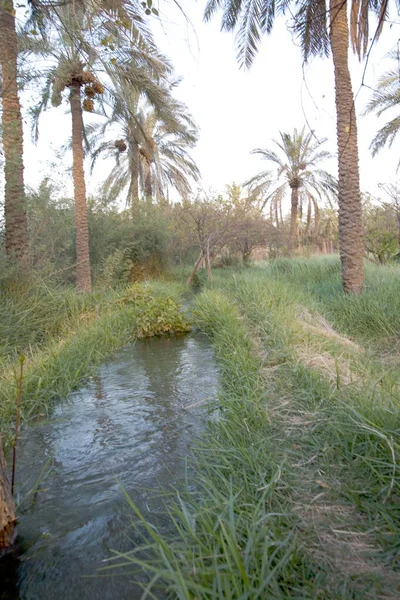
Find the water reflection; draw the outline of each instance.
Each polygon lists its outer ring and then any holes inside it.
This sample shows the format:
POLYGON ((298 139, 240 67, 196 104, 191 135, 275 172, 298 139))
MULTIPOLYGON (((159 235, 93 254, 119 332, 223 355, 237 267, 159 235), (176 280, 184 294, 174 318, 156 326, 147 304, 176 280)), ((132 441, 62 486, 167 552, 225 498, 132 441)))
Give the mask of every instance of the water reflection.
POLYGON ((51 422, 37 424, 27 430, 19 452, 18 481, 36 481, 48 457, 52 457, 52 470, 44 481, 34 503, 27 503, 19 524, 20 539, 24 549, 18 571, 19 591, 7 592, 4 598, 30 600, 77 599, 131 599, 140 597, 139 587, 126 578, 116 577, 104 579, 81 577, 93 574, 110 555, 110 548, 124 551, 133 547, 127 527, 131 514, 122 496, 118 481, 125 488, 144 513, 162 511, 162 502, 157 496, 157 489, 174 484, 183 476, 188 446, 201 431, 205 418, 205 401, 216 397, 217 373, 211 348, 204 335, 198 334, 184 337, 147 340, 119 352, 86 387, 70 397, 69 401, 55 410, 51 422))

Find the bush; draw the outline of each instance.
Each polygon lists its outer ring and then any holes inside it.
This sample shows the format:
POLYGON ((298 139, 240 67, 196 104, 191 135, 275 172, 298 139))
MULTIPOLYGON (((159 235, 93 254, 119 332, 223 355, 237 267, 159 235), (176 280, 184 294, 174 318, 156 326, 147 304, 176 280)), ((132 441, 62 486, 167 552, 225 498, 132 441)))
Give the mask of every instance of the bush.
POLYGON ((158 296, 146 285, 135 284, 128 288, 124 296, 117 301, 122 304, 134 307, 136 318, 136 336, 139 338, 150 337, 170 333, 179 333, 186 332, 191 330, 191 325, 182 312, 178 303, 175 299, 169 296, 158 296))

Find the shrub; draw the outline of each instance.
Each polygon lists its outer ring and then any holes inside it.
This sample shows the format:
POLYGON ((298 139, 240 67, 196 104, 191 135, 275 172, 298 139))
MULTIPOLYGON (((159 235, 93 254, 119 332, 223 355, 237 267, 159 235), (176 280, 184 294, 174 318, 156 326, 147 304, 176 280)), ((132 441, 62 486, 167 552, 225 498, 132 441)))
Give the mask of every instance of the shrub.
POLYGON ((126 294, 117 301, 134 307, 136 315, 136 336, 139 338, 150 337, 170 333, 177 333, 186 332, 191 330, 191 325, 184 315, 180 310, 180 306, 176 300, 170 296, 160 296, 156 294, 147 286, 136 283, 128 288, 126 294))

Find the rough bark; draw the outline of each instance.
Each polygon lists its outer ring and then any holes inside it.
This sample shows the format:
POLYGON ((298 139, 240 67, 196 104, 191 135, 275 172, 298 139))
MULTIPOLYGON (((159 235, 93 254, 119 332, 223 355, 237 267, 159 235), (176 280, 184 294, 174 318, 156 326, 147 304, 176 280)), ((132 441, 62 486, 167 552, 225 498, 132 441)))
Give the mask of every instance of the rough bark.
POLYGON ((152 200, 152 191, 151 170, 151 164, 146 158, 144 161, 144 185, 145 197, 147 201, 151 202, 152 200))
POLYGON ((83 125, 81 101, 79 84, 74 84, 70 86, 70 97, 69 95, 72 119, 72 141, 73 163, 73 175, 75 210, 76 242, 76 281, 78 290, 84 292, 91 292, 91 268, 90 263, 89 240, 88 222, 86 198, 86 191, 84 169, 83 140, 83 125))
POLYGON ((3 143, 5 167, 5 223, 6 237, 5 242, 7 254, 19 261, 26 261, 28 254, 28 241, 23 169, 23 137, 21 108, 18 95, 17 82, 17 39, 15 25, 14 9, 12 0, 0 0, 0 60, 2 72, 2 115, 3 143))
POLYGON ((358 294, 362 291, 364 282, 362 212, 359 175, 358 156, 357 126, 354 99, 348 63, 349 35, 349 28, 347 14, 347 0, 330 0, 330 39, 334 65, 337 120, 337 133, 339 180, 339 226, 340 254, 342 266, 342 282, 344 291, 358 294))
POLYGON ((212 267, 211 266, 212 258, 210 254, 209 248, 207 248, 206 259, 207 268, 208 280, 211 283, 213 283, 212 267))
POLYGON ((200 267, 201 263, 203 259, 203 254, 201 251, 200 254, 196 262, 192 271, 187 279, 186 284, 189 287, 196 273, 200 267))
POLYGON ((139 159, 140 161, 139 149, 136 144, 132 143, 129 152, 130 152, 129 163, 131 183, 130 186, 130 193, 131 209, 134 216, 136 215, 139 201, 139 159))
POLYGON ((14 501, 11 492, 11 488, 7 473, 6 464, 3 451, 2 442, 0 436, 0 555, 10 549, 14 543, 16 532, 15 528, 16 522, 16 517, 14 501))
POLYGON ((318 204, 315 201, 314 204, 314 221, 315 233, 315 237, 316 243, 318 243, 319 235, 319 210, 318 204))
POLYGON ((298 230, 298 215, 299 193, 299 189, 296 185, 291 188, 291 219, 289 239, 289 255, 292 255, 297 244, 298 230))
POLYGON ((305 235, 307 237, 309 235, 311 226, 311 214, 312 212, 311 199, 309 199, 308 204, 307 213, 307 217, 305 235))

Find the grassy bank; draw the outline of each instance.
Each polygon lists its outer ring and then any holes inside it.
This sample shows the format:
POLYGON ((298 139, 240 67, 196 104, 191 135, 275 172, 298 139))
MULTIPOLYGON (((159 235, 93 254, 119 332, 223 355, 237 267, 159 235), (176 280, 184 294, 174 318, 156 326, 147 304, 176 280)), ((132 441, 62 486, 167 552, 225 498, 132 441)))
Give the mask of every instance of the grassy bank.
POLYGON ((214 290, 205 290, 197 299, 195 308, 196 322, 212 336, 222 378, 218 419, 212 421, 194 460, 197 473, 196 493, 186 490, 170 508, 170 517, 176 525, 176 539, 164 539, 136 512, 135 524, 145 538, 147 561, 135 551, 119 560, 126 565, 140 564, 149 573, 148 593, 162 581, 173 599, 318 598, 399 598, 400 592, 399 480, 398 476, 400 407, 397 351, 387 351, 399 334, 399 271, 368 266, 366 293, 361 297, 345 297, 340 290, 340 271, 337 259, 303 261, 283 261, 234 273, 227 271, 216 274, 214 290))
POLYGON ((162 282, 151 282, 141 285, 136 284, 120 291, 99 291, 92 294, 79 295, 73 290, 58 288, 39 281, 32 281, 22 286, 16 283, 3 289, 1 329, 2 334, 0 351, 0 431, 8 443, 13 428, 20 357, 23 356, 23 376, 21 414, 24 421, 46 415, 56 401, 66 397, 68 393, 77 388, 110 353, 138 338, 171 332, 187 330, 190 326, 180 311, 180 302, 184 287, 177 284, 162 282))

